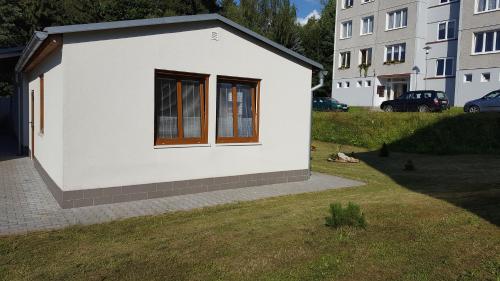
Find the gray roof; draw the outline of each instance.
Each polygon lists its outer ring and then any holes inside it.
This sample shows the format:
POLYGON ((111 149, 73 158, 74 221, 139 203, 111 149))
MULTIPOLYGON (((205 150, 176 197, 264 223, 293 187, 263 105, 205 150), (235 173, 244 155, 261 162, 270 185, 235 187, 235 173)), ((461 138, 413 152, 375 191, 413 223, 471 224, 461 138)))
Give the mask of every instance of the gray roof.
POLYGON ((275 48, 280 51, 285 53, 309 65, 319 69, 324 69, 321 64, 291 50, 264 37, 218 14, 200 14, 202 15, 179 16, 170 17, 135 20, 120 21, 74 25, 47 27, 43 31, 49 35, 56 34, 96 31, 100 30, 117 29, 135 27, 161 25, 180 23, 212 21, 220 21, 262 42, 275 48))

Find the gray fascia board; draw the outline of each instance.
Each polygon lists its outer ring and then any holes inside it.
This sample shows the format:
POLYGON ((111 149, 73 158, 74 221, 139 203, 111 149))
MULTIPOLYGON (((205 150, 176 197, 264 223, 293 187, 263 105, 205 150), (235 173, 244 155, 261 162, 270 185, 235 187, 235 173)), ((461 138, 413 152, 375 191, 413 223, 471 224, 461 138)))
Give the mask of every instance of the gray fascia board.
POLYGON ((48 37, 48 33, 44 32, 36 31, 33 35, 28 43, 24 49, 15 67, 16 72, 21 72, 26 64, 27 62, 36 51, 45 39, 48 37))
POLYGON ((314 61, 295 52, 260 35, 218 14, 201 14, 199 15, 181 16, 158 18, 137 20, 133 20, 109 22, 61 26, 48 27, 43 30, 48 34, 59 34, 81 32, 86 32, 104 30, 147 26, 194 22, 211 21, 218 20, 258 40, 309 65, 322 70, 323 66, 319 63, 314 61))

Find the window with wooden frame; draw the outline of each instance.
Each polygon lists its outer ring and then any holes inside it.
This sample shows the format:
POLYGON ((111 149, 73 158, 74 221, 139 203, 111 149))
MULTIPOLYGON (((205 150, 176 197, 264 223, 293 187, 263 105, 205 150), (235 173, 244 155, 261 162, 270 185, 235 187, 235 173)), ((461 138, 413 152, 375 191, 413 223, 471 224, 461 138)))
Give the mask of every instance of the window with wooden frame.
POLYGON ((173 71, 159 70, 155 70, 155 145, 196 144, 200 144, 207 143, 208 135, 208 75, 173 71))
POLYGON ((40 83, 39 87, 40 87, 39 91, 40 95, 39 93, 40 102, 39 100, 40 110, 40 116, 39 120, 40 124, 40 133, 43 134, 44 132, 44 76, 42 73, 39 77, 39 83, 40 83))
POLYGON ((259 142, 259 109, 260 79, 254 79, 242 78, 223 76, 218 76, 217 81, 217 137, 216 139, 217 143, 234 143, 259 142))

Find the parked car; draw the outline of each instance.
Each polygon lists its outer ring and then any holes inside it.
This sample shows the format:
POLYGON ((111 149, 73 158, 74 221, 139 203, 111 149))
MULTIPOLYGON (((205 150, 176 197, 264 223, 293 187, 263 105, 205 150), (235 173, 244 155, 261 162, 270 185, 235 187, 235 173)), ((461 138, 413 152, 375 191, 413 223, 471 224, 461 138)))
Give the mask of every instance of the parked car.
POLYGON ((478 99, 467 102, 464 106, 464 111, 467 112, 474 113, 481 112, 496 111, 500 111, 500 90, 496 90, 489 93, 483 97, 478 99))
POLYGON ((314 98, 313 99, 313 110, 320 111, 342 111, 346 112, 349 110, 349 106, 346 104, 341 103, 335 99, 334 98, 326 97, 316 97, 314 98))
POLYGON ((380 107, 383 110, 387 112, 399 111, 403 112, 407 111, 430 112, 438 112, 444 110, 449 109, 449 100, 445 93, 441 91, 429 90, 424 90, 422 91, 410 91, 402 95, 396 99, 383 102, 380 107))

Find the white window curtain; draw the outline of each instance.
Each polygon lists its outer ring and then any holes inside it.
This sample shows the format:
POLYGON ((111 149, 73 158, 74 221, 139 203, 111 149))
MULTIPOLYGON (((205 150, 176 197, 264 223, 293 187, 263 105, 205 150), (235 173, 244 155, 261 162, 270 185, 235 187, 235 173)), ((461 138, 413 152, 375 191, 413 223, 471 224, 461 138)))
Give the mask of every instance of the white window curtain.
POLYGON ((172 139, 178 137, 177 118, 177 84, 175 80, 171 79, 161 78, 157 78, 156 81, 157 85, 156 88, 158 92, 156 96, 157 96, 159 100, 157 104, 158 108, 157 125, 157 135, 159 138, 172 139))
POLYGON ((183 132, 184 138, 201 138, 201 111, 200 82, 191 80, 185 80, 181 82, 182 96, 182 118, 183 132))
POLYGON ((237 94, 238 118, 238 137, 253 137, 253 121, 252 98, 252 87, 246 85, 236 84, 237 94))
POLYGON ((232 84, 226 83, 218 83, 217 86, 217 137, 234 137, 233 126, 233 111, 232 88, 232 84))

